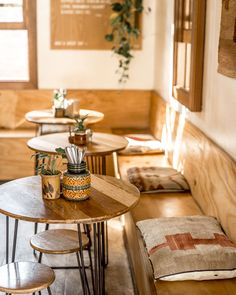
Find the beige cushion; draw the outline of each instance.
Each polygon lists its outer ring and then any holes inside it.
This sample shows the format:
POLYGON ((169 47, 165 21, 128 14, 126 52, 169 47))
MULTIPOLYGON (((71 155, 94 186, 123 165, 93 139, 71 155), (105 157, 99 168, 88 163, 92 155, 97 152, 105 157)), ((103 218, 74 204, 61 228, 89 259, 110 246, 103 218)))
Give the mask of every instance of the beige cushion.
POLYGON ((161 142, 155 139, 152 135, 148 134, 129 134, 125 135, 125 139, 126 138, 128 142, 128 146, 123 150, 118 153, 124 155, 144 154, 163 153, 161 142))
POLYGON ((133 184, 142 192, 148 193, 151 192, 166 192, 187 191, 190 189, 188 184, 186 180, 182 174, 176 170, 172 168, 166 167, 132 167, 127 170, 128 180, 133 184))
POLYGON ((231 278, 236 276, 236 247, 223 232, 220 225, 216 219, 212 217, 202 216, 190 216, 186 217, 174 217, 154 219, 150 219, 137 222, 137 226, 141 232, 153 269, 153 274, 155 279, 170 280, 205 280, 231 278))

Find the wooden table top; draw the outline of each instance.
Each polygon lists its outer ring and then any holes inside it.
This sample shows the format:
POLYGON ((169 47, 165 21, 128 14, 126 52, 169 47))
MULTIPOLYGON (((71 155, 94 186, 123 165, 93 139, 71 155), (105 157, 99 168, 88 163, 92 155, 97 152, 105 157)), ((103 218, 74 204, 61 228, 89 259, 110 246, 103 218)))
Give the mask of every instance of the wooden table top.
MULTIPOLYGON (((102 133, 94 132, 92 137, 92 141, 87 144, 86 156, 94 155, 104 155, 124 149, 127 146, 128 142, 124 137, 107 133, 102 133)), ((28 147, 33 150, 39 152, 44 152, 52 154, 56 153, 55 149, 59 147, 64 148, 70 144, 68 138, 70 133, 54 133, 52 134, 44 135, 32 138, 27 143, 28 147)))
MULTIPOLYGON (((25 114, 25 119, 30 122, 38 124, 47 124, 66 125, 71 125, 75 124, 75 120, 70 118, 65 117, 63 118, 55 118, 52 109, 47 109, 49 110, 37 110, 29 112, 25 114)), ((85 125, 89 125, 97 123, 103 120, 104 116, 104 114, 100 112, 92 110, 84 109, 80 109, 80 115, 83 116, 88 114, 88 116, 85 120, 85 125)))
POLYGON ((137 188, 129 183, 117 179, 109 176, 95 175, 91 175, 91 191, 88 200, 78 202, 65 200, 63 197, 55 200, 46 200, 42 199, 41 180, 41 176, 34 176, 22 178, 8 182, 4 184, 0 185, 0 213, 16 219, 34 222, 45 223, 82 223, 86 224, 91 223, 108 220, 114 217, 119 216, 127 212, 138 203, 140 194, 137 188))

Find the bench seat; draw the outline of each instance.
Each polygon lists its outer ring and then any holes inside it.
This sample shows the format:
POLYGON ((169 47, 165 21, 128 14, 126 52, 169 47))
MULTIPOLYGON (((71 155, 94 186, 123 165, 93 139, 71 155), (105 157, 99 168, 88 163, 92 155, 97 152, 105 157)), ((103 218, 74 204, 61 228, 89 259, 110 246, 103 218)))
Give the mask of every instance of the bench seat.
MULTIPOLYGON (((236 294, 236 279, 207 281, 182 281, 170 282, 161 280, 154 282, 152 268, 145 249, 142 238, 136 226, 137 221, 153 218, 198 215, 203 215, 203 213, 189 191, 183 193, 141 193, 140 201, 137 206, 124 216, 125 226, 125 241, 134 281, 136 294, 143 295, 181 295, 185 294, 198 295, 227 295, 236 294)), ((140 167, 145 166, 170 166, 164 155, 147 155, 143 156, 118 156, 118 162, 119 174, 122 179, 127 180, 127 169, 136 166, 140 167)))

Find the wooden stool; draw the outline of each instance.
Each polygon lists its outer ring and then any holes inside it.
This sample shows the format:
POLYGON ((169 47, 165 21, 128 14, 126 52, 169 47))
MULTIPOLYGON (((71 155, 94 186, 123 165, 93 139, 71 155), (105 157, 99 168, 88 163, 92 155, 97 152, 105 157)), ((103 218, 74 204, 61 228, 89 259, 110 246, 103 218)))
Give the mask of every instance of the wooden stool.
POLYGON ((40 291, 47 288, 49 295, 51 295, 50 285, 54 282, 55 278, 54 271, 49 267, 45 265, 34 262, 15 262, 13 263, 7 264, 0 267, 0 291, 4 292, 8 294, 17 294, 32 293, 40 291))
MULTIPOLYGON (((80 249, 80 247, 78 237, 78 233, 76 230, 62 229, 52 229, 54 230, 49 230, 41 232, 31 237, 30 244, 34 250, 41 252, 39 253, 56 254, 61 254, 78 253, 80 249)), ((83 247, 85 248, 89 245, 89 241, 88 237, 84 234, 82 234, 83 247)))
MULTIPOLYGON (((81 264, 84 263, 82 257, 79 257, 80 249, 80 245, 78 235, 78 231, 74 230, 66 229, 55 229, 51 230, 47 230, 39 233, 31 237, 30 244, 34 250, 39 251, 40 253, 38 261, 40 264, 42 260, 42 253, 49 254, 63 254, 76 253, 77 263, 78 261, 78 267, 70 267, 66 266, 60 267, 53 267, 51 268, 58 269, 79 268, 82 283, 85 278, 87 286, 83 285, 83 291, 86 295, 86 288, 89 290, 88 282, 86 274, 81 271, 81 264)), ((94 290, 94 279, 92 261, 91 253, 90 248, 90 240, 86 234, 82 233, 82 241, 83 249, 87 249, 89 256, 93 288, 94 290)))

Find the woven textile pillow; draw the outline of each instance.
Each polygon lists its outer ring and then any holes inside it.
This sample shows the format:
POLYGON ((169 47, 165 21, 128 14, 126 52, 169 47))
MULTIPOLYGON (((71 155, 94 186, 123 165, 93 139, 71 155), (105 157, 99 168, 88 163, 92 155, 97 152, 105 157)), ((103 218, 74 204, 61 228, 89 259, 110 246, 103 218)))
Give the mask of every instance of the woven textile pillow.
POLYGON ((203 280, 222 279, 236 277, 236 247, 223 232, 217 220, 213 217, 201 216, 189 216, 187 217, 176 217, 153 219, 145 220, 137 222, 137 226, 141 232, 148 254, 151 263, 153 268, 154 278, 168 281, 185 280, 203 280))
POLYGON ((172 168, 164 167, 132 167, 127 170, 128 180, 134 185, 142 192, 148 193, 159 192, 164 192, 187 191, 190 189, 188 184, 186 180, 182 174, 176 170, 172 168))
POLYGON ((124 136, 126 138, 128 142, 128 146, 123 150, 119 152, 119 154, 126 155, 143 154, 162 153, 163 153, 161 142, 155 139, 152 135, 146 134, 128 134, 124 136))

